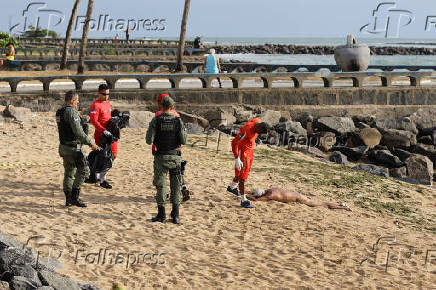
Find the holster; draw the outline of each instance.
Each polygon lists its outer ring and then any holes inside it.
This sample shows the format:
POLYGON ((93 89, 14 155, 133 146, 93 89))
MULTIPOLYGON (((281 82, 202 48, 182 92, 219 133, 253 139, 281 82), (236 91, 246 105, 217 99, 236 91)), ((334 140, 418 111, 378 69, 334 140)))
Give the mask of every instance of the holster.
POLYGON ((87 158, 85 156, 82 151, 76 151, 75 154, 74 159, 75 157, 75 162, 77 167, 84 167, 89 166, 87 158))

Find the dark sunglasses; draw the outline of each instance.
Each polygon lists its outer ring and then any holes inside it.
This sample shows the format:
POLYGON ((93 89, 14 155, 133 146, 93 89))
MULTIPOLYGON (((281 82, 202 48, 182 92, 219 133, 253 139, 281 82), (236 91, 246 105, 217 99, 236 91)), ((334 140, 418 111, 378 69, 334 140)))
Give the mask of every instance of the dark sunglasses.
POLYGON ((105 94, 107 93, 98 93, 105 96, 109 96, 109 93, 105 94))

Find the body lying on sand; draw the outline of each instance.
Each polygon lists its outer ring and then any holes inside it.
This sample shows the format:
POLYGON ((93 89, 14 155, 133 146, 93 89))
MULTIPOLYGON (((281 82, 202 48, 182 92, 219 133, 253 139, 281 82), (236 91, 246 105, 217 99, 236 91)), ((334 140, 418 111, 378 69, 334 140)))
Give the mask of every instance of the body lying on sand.
POLYGON ((341 209, 351 211, 351 208, 342 203, 340 204, 335 203, 312 200, 305 196, 299 193, 284 189, 278 188, 266 189, 268 190, 256 189, 252 191, 247 198, 253 201, 271 201, 269 200, 277 201, 285 203, 297 202, 312 207, 324 207, 330 209, 341 209))

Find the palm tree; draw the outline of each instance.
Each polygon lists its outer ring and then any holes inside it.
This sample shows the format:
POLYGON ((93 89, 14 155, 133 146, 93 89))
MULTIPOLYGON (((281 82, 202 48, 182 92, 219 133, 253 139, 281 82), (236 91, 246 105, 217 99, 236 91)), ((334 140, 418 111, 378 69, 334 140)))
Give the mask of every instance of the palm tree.
POLYGON ((74 25, 75 20, 77 16, 79 5, 80 7, 81 0, 76 0, 72 10, 72 12, 67 29, 65 41, 63 49, 63 53, 60 66, 60 70, 64 70, 66 68, 67 60, 67 55, 71 40, 72 34, 72 29, 74 25))
POLYGON ((84 70, 84 61, 86 53, 86 50, 88 38, 88 34, 90 25, 90 21, 92 14, 94 4, 94 0, 88 0, 87 14, 86 15, 85 25, 83 29, 83 32, 81 44, 79 55, 79 61, 77 74, 83 74, 84 70))
POLYGON ((183 71, 183 56, 185 48, 185 42, 186 30, 189 12, 190 6, 190 0, 185 0, 185 3, 183 16, 181 25, 181 29, 179 43, 178 51, 177 55, 177 59, 176 72, 180 72, 183 71))

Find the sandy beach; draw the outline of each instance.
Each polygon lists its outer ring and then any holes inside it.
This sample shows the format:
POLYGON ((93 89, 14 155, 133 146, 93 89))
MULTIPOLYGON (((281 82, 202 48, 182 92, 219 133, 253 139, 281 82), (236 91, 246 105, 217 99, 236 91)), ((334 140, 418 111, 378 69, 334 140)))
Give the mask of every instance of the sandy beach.
POLYGON ((352 212, 313 208, 298 204, 284 204, 276 202, 254 203, 255 208, 248 210, 241 209, 237 198, 225 191, 233 176, 233 159, 230 149, 230 137, 221 138, 220 152, 216 153, 216 138, 211 138, 206 148, 204 136, 191 136, 183 151, 184 159, 189 161, 185 177, 194 196, 181 207, 181 225, 151 223, 150 219, 157 213, 152 183, 153 167, 151 148, 144 141, 146 129, 124 129, 119 146, 119 156, 107 177, 114 187, 111 191, 87 183, 82 189, 82 198, 89 204, 87 209, 64 208, 64 199, 61 187, 63 170, 58 152, 58 137, 54 113, 35 113, 35 117, 22 125, 14 123, 0 123, 0 230, 15 237, 23 243, 33 236, 57 246, 38 246, 35 240, 31 241, 31 246, 42 254, 56 256, 63 266, 59 272, 80 281, 93 283, 103 289, 109 289, 114 281, 122 282, 129 289, 283 289, 435 289, 436 259, 436 191, 432 188, 410 184, 353 171, 349 167, 330 164, 297 152, 260 146, 256 148, 252 174, 247 183, 248 189, 258 188, 281 187, 298 191, 315 199, 345 203, 352 208, 352 212), (106 259, 98 259, 98 252, 107 253, 106 259))

